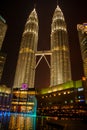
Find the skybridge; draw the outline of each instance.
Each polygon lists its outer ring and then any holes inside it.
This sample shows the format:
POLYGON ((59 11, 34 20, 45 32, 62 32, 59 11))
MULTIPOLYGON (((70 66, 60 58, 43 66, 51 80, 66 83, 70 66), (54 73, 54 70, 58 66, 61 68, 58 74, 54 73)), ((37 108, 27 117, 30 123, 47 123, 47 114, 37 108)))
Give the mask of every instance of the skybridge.
POLYGON ((38 55, 40 57, 36 64, 35 69, 36 69, 39 64, 43 58, 44 58, 49 68, 51 68, 50 64, 46 56, 51 56, 52 54, 52 52, 48 50, 44 51, 37 51, 35 54, 36 58, 38 55))

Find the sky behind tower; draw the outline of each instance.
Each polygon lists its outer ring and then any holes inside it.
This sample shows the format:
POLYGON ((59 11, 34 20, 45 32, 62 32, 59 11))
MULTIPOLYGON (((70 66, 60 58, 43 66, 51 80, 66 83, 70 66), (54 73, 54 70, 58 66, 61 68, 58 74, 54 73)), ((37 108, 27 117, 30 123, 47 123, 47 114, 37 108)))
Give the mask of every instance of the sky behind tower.
MULTIPOLYGON (((2 78, 2 83, 6 84, 7 86, 12 87, 14 79, 15 72, 17 61, 19 49, 21 41, 22 34, 24 29, 25 21, 26 23, 27 18, 33 9, 35 4, 36 4, 36 9, 38 17, 39 23, 39 33, 38 46, 38 50, 49 50, 50 48, 50 39, 51 27, 52 19, 54 11, 57 6, 57 0, 35 0, 37 1, 31 0, 17 0, 9 1, 11 0, 4 1, 6 0, 1 0, 0 5, 0 15, 6 20, 8 27, 7 33, 3 43, 2 50, 4 52, 7 54, 7 58, 2 78)), ((65 19, 67 25, 69 42, 70 48, 71 62, 72 74, 72 79, 75 80, 81 79, 81 78, 83 75, 82 62, 81 57, 79 44, 78 37, 77 28, 77 24, 82 24, 83 22, 87 22, 87 9, 86 4, 84 1, 74 0, 73 1, 67 0, 58 0, 58 4, 62 11, 64 15, 65 19)), ((35 85, 35 87, 45 87, 49 86, 50 78, 50 71, 44 59, 43 59, 41 63, 39 65, 36 70, 35 85)), ((50 58, 49 56, 48 59, 50 58)))

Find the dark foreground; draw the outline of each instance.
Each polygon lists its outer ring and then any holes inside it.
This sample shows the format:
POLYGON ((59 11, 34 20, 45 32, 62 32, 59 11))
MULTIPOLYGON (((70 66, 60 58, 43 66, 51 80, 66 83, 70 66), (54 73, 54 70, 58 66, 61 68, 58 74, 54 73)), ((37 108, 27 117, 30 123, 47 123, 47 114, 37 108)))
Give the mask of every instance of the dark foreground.
POLYGON ((86 130, 87 128, 87 122, 86 120, 82 120, 81 118, 81 120, 77 118, 63 118, 59 119, 58 117, 40 116, 33 117, 28 115, 20 114, 9 114, 11 115, 5 114, 6 115, 2 114, 4 115, 0 115, 0 130, 86 130))

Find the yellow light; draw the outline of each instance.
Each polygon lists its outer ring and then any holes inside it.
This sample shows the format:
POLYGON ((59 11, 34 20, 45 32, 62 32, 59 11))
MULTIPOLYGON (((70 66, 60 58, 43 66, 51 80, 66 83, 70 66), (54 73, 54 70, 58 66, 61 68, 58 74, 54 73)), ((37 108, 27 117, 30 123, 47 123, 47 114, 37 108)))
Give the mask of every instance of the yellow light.
POLYGON ((70 94, 70 91, 66 92, 69 94, 70 94))
POLYGON ((42 96, 42 100, 44 97, 45 96, 42 96))
POLYGON ((25 104, 30 105, 34 105, 34 102, 12 102, 12 104, 21 105, 27 105, 25 104))
POLYGON ((56 96, 56 94, 53 95, 56 96))
POLYGON ((58 93, 58 95, 61 95, 61 93, 58 93))
POLYGON ((46 99, 48 97, 46 94, 46 99))
POLYGON ((87 25, 85 25, 85 28, 87 28, 87 25))
POLYGON ((82 80, 85 81, 86 79, 86 77, 82 77, 82 80))
POLYGON ((66 93, 67 92, 64 92, 64 96, 66 93))

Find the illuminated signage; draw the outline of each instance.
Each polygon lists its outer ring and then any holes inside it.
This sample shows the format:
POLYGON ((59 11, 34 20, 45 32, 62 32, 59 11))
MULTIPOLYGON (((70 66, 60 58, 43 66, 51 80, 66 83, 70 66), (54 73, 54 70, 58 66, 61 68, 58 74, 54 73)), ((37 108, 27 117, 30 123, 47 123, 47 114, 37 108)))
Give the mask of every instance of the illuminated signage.
POLYGON ((83 91, 85 89, 83 88, 78 88, 78 91, 83 91))
POLYGON ((28 85, 25 83, 22 84, 22 89, 25 90, 29 89, 28 88, 28 85))
POLYGON ((87 23, 83 23, 84 26, 87 26, 87 23))

